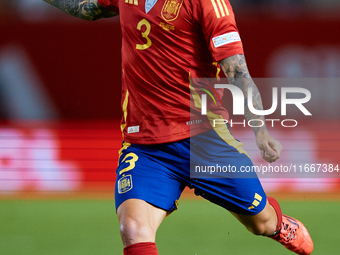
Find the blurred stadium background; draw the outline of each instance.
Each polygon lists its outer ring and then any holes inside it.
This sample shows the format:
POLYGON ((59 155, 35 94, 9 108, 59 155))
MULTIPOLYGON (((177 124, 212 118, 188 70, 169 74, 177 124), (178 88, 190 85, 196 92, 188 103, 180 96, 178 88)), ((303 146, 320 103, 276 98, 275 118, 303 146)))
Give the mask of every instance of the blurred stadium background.
MULTIPOLYGON (((119 237, 119 229, 114 210, 113 191, 118 154, 121 142, 119 123, 121 115, 120 102, 120 37, 119 18, 89 22, 70 17, 40 0, 0 0, 0 236, 0 254, 121 254, 122 247, 119 237)), ((340 110, 340 2, 336 0, 231 0, 244 46, 249 69, 253 77, 269 80, 259 87, 266 107, 271 105, 271 78, 284 78, 287 83, 303 78, 307 88, 311 91, 312 100, 307 104, 313 115, 307 118, 297 112, 290 112, 289 118, 298 119, 299 126, 291 129, 275 128, 271 131, 282 143, 285 148, 280 164, 340 164, 340 110)), ((291 254, 268 240, 251 236, 238 223, 222 210, 193 196, 191 191, 186 191, 179 211, 165 221, 159 233, 158 242, 161 254, 246 254, 271 254, 274 248, 276 254, 291 254)), ((340 226, 337 219, 340 205, 340 173, 333 172, 331 179, 319 175, 310 175, 317 178, 297 178, 290 180, 284 178, 262 179, 264 185, 269 194, 274 194, 282 201, 285 211, 305 221, 315 239, 316 254, 331 255, 339 254, 339 245, 337 241, 337 230, 340 226)), ((263 164, 256 149, 251 130, 233 128, 232 132, 244 142, 245 148, 257 164, 263 164)))

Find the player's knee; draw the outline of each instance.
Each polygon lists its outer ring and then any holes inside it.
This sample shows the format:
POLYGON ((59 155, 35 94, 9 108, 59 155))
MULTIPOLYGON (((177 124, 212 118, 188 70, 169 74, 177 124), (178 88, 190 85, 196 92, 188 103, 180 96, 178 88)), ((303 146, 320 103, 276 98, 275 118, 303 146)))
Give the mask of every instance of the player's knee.
POLYGON ((155 238, 155 232, 149 224, 147 223, 131 217, 124 217, 124 218, 120 223, 120 231, 121 235, 124 245, 128 245, 140 242, 153 242, 155 238))

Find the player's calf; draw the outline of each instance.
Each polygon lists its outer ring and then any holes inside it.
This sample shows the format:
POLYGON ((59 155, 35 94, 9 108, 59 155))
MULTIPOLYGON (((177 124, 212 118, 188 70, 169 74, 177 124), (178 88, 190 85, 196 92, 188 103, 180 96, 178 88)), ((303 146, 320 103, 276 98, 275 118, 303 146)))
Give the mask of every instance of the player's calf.
POLYGON ((259 213, 255 215, 244 215, 233 213, 232 213, 247 229, 247 230, 256 235, 260 235, 267 236, 273 235, 273 234, 277 228, 277 216, 274 209, 273 208, 269 203, 267 203, 264 209, 259 213))

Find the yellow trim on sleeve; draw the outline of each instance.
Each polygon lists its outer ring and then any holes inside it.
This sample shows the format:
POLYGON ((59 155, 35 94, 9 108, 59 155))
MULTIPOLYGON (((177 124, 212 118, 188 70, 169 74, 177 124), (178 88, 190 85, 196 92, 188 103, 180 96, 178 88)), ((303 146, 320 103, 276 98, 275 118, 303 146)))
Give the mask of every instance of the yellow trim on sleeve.
POLYGON ((211 2, 214 8, 217 18, 220 18, 220 16, 217 6, 215 2, 215 0, 211 0, 211 2))
POLYGON ((227 15, 228 17, 230 15, 227 5, 225 4, 225 0, 222 0, 223 5, 227 15))
MULTIPOLYGON (((226 16, 225 15, 225 13, 222 5, 221 0, 217 0, 217 3, 221 12, 222 17, 226 16)), ((222 1, 223 3, 223 0, 222 1)))
POLYGON ((215 79, 216 77, 219 81, 220 76, 219 78, 219 74, 221 70, 218 66, 219 63, 217 62, 213 62, 213 65, 216 66, 217 70, 216 69, 216 74, 215 79))

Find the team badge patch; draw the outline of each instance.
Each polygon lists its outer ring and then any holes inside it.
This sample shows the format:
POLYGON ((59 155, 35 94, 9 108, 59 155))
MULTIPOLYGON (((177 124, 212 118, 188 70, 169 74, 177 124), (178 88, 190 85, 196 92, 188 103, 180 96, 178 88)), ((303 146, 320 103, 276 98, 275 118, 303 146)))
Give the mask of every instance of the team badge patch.
POLYGON ((132 180, 132 176, 130 175, 123 175, 123 177, 119 179, 118 184, 118 193, 120 194, 125 193, 129 191, 133 188, 132 180))
POLYGON ((183 0, 166 0, 164 4, 162 9, 161 14, 164 20, 168 21, 172 21, 176 19, 178 16, 180 11, 181 5, 182 7, 183 0))

